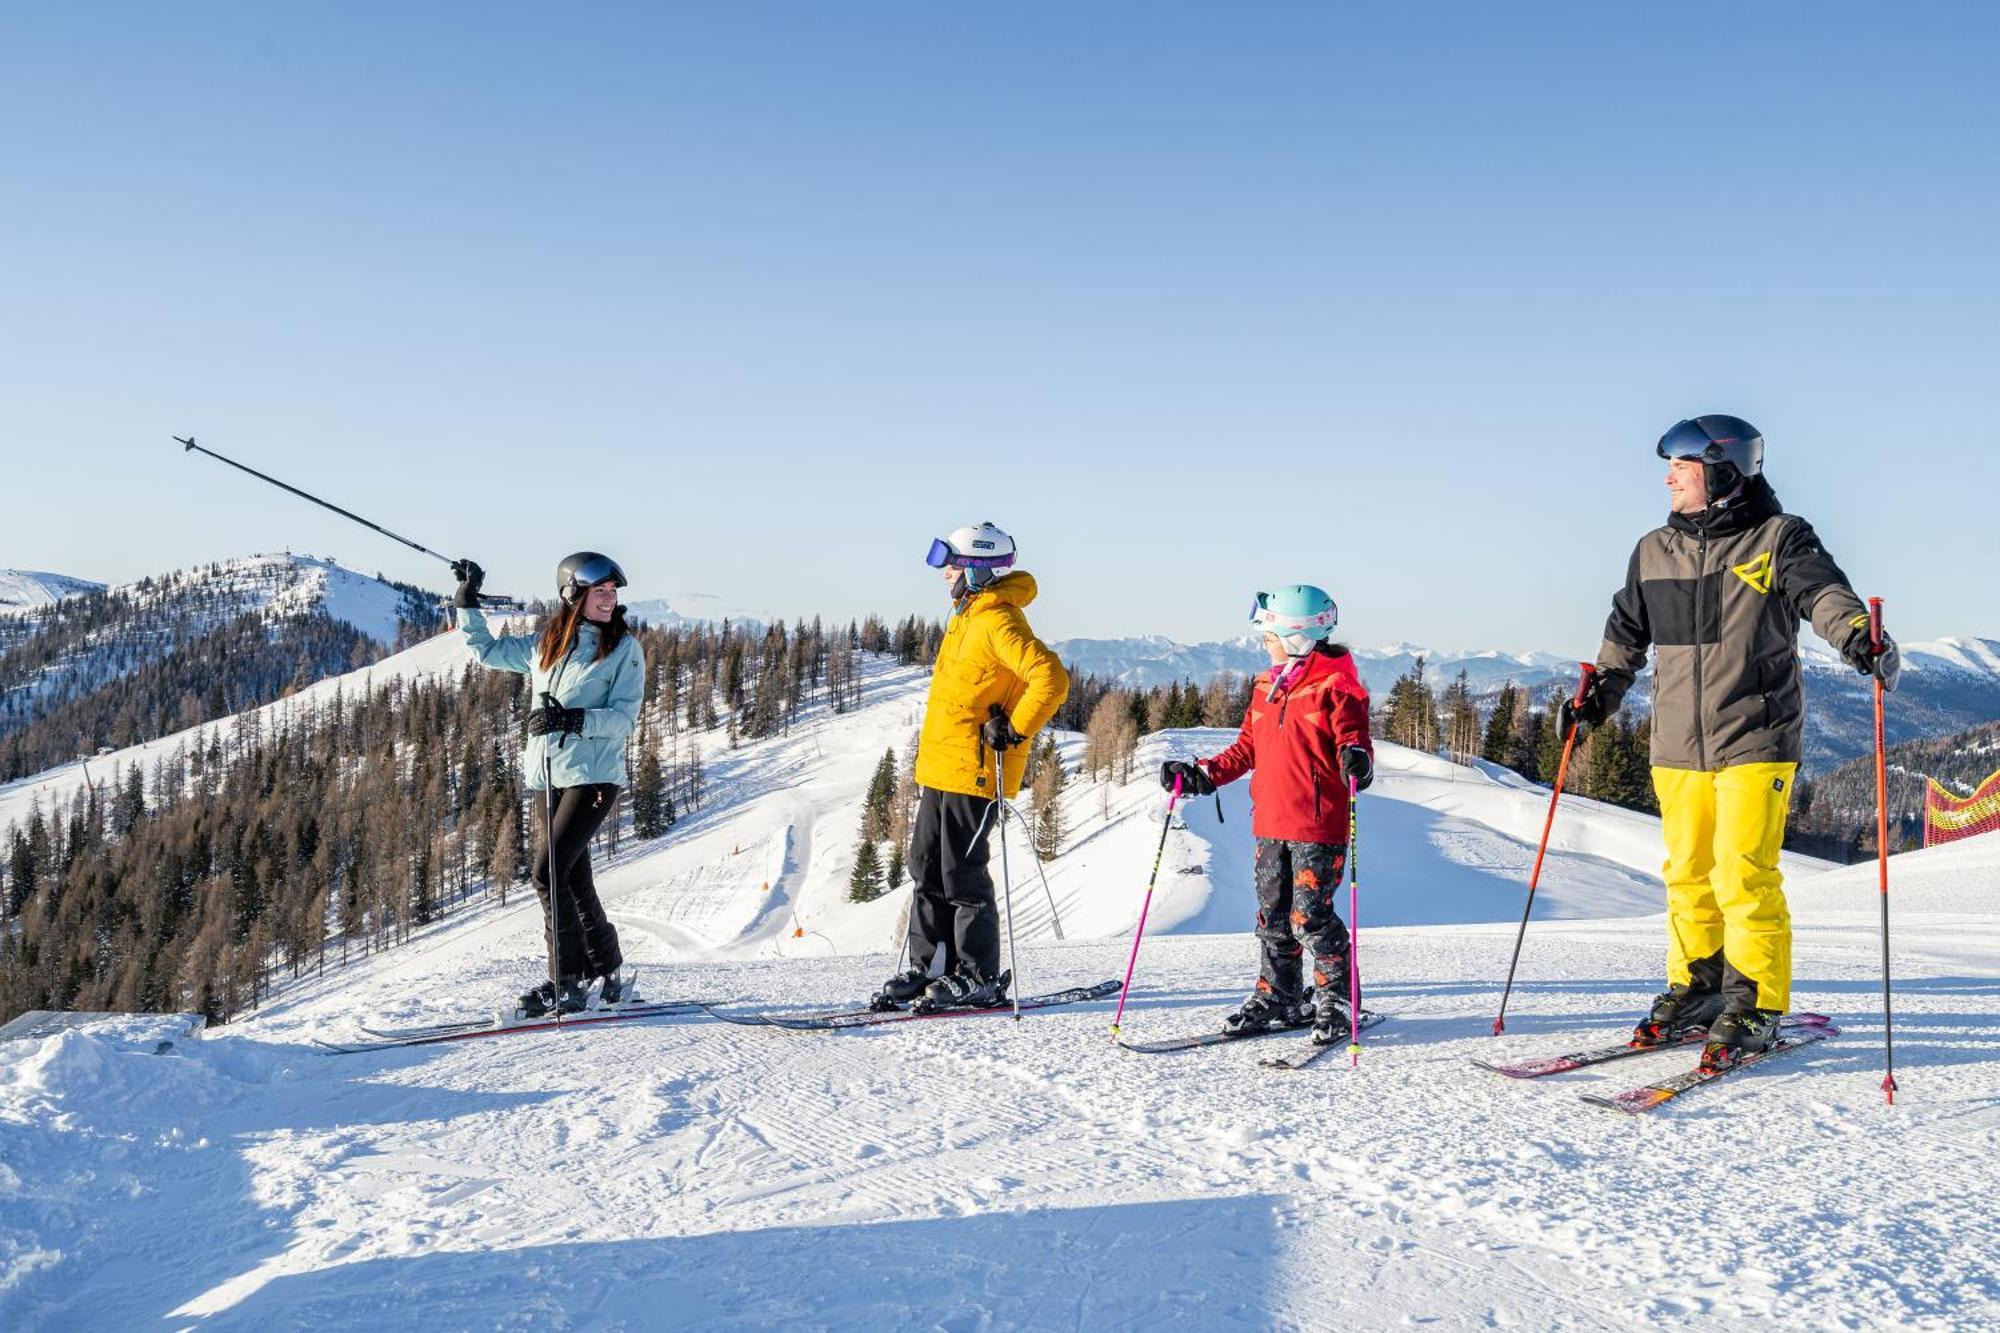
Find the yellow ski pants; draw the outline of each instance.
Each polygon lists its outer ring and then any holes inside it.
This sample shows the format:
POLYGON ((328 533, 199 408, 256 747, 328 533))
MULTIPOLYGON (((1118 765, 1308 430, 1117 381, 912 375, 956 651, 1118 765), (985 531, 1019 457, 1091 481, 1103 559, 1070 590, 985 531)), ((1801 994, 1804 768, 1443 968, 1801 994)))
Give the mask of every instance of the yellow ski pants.
POLYGON ((1667 857, 1663 870, 1667 899, 1669 936, 1668 983, 1687 984, 1690 964, 1722 951, 1731 968, 1757 984, 1759 1009, 1787 1010, 1792 968, 1792 932, 1779 863, 1796 763, 1749 763, 1709 772, 1654 767, 1652 775, 1661 810, 1667 857))

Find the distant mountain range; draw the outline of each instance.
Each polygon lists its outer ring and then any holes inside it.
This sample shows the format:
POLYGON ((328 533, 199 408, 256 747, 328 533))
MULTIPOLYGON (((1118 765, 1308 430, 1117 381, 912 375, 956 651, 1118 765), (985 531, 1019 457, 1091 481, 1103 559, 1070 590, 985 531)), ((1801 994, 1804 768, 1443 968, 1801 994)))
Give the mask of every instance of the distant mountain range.
MULTIPOLYGON (((2000 641, 1969 636, 1903 645, 1904 675, 1886 716, 1891 741, 1928 739, 1952 734, 2000 718, 2000 641)), ((1227 670, 1251 675, 1267 666, 1267 658, 1256 636, 1187 645, 1159 636, 1116 639, 1069 639, 1050 644, 1077 672, 1094 674, 1131 688, 1148 688, 1181 680, 1204 682, 1227 670)), ((1378 700, 1423 656, 1428 680, 1440 691, 1463 670, 1476 700, 1488 708, 1509 680, 1539 695, 1575 685, 1577 660, 1552 653, 1442 652, 1400 643, 1352 650, 1366 685, 1378 700)), ((1823 771, 1867 752, 1872 744, 1872 698, 1869 683, 1825 646, 1808 640, 1802 652, 1808 702, 1805 744, 1807 771, 1823 771)), ((1628 707, 1650 708, 1649 672, 1628 697, 1628 707)))

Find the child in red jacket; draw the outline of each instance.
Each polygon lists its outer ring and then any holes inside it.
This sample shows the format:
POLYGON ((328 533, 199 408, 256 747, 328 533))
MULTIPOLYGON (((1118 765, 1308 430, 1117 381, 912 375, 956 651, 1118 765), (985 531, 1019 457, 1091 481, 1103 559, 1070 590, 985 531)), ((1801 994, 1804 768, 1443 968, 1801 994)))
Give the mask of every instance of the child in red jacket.
POLYGON ((1363 789, 1373 780, 1367 692, 1347 648, 1330 642, 1338 611, 1329 594, 1308 584, 1257 595, 1251 620, 1262 629, 1273 667, 1258 677, 1236 742, 1208 760, 1166 762, 1161 783, 1170 790, 1178 779, 1184 795, 1204 795, 1250 771, 1261 969, 1254 993, 1223 1024, 1232 1033, 1313 1024, 1313 1040, 1324 1044, 1348 1039, 1349 933, 1335 911, 1335 893, 1346 867, 1350 777, 1363 789), (1314 954, 1311 989, 1303 984, 1303 938, 1314 954))

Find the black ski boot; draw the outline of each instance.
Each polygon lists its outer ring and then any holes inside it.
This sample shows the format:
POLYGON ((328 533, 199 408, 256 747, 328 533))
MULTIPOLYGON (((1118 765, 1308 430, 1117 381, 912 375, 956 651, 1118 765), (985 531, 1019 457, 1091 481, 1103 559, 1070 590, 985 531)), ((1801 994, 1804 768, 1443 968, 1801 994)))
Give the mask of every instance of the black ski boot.
POLYGON ((568 1014, 580 1012, 588 1007, 589 991, 581 982, 565 979, 559 991, 553 983, 546 982, 520 997, 516 1012, 523 1018, 542 1018, 553 1012, 568 1014))
POLYGON ((599 1006, 608 1008, 626 1000, 636 998, 635 978, 626 974, 621 968, 603 974, 599 995, 599 1006))
POLYGON ((1003 971, 997 978, 985 978, 971 962, 962 962, 958 967, 932 982, 922 997, 913 1007, 915 1011, 927 1013, 950 1009, 978 1009, 997 1008, 1006 1004, 1011 974, 1003 971))
POLYGON ((924 994, 932 982, 927 969, 913 967, 885 982, 869 1002, 869 1009, 882 1012, 898 1010, 924 994))
POLYGON ((1224 1018, 1223 1031, 1232 1035, 1305 1026, 1314 1020, 1311 1005, 1283 1001, 1260 990, 1248 997, 1239 1008, 1224 1018))
POLYGON ((1706 1071, 1723 1069, 1738 1063, 1745 1057, 1760 1053, 1769 1048, 1778 1035, 1781 1013, 1775 1010, 1752 1009, 1722 1013, 1709 1027, 1709 1037, 1702 1052, 1701 1068, 1706 1071))
POLYGON ((1689 983, 1673 985, 1657 996, 1648 1016, 1635 1027, 1629 1044, 1635 1048, 1647 1048, 1672 1043, 1689 1031, 1708 1027, 1722 1012, 1724 1001, 1720 992, 1689 983))
POLYGON ((1313 1006, 1312 1040, 1315 1045, 1331 1045, 1351 1039, 1352 1031, 1349 1013, 1345 1004, 1328 996, 1317 1000, 1313 1006))

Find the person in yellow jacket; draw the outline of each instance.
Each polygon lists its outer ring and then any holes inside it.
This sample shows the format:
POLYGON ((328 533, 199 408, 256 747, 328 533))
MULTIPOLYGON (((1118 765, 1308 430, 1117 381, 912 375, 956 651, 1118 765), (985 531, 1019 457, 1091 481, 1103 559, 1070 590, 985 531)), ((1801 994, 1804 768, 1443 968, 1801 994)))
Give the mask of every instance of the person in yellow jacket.
POLYGON ((999 817, 995 798, 1017 794, 1026 768, 1027 742, 1052 718, 1069 692, 1068 673, 1056 655, 1034 635, 1023 612, 1038 594, 1033 575, 1011 569, 1017 556, 1014 540, 990 522, 959 529, 933 542, 927 563, 943 570, 955 611, 937 652, 915 768, 920 794, 907 862, 915 885, 908 931, 908 969, 887 981, 875 1000, 887 1008, 921 999, 926 1007, 989 1007, 1004 1003, 1012 977, 1001 970, 1000 935, 989 863, 989 830, 999 817), (1004 790, 996 794, 996 757, 1004 790))
POLYGON ((1668 987, 1634 1031, 1633 1045, 1656 1046, 1705 1027, 1704 1067, 1721 1067, 1769 1046, 1791 999, 1792 933, 1779 859, 1793 785, 1801 759, 1804 707, 1797 638, 1805 620, 1857 670, 1895 688, 1901 660, 1893 640, 1874 643, 1867 610, 1808 522, 1784 511, 1763 473, 1764 441, 1754 426, 1738 417, 1715 413, 1681 421, 1658 442, 1672 503, 1668 522, 1639 540, 1609 616, 1595 674, 1580 701, 1563 700, 1561 734, 1606 721, 1653 653, 1652 769, 1667 847, 1668 987))

